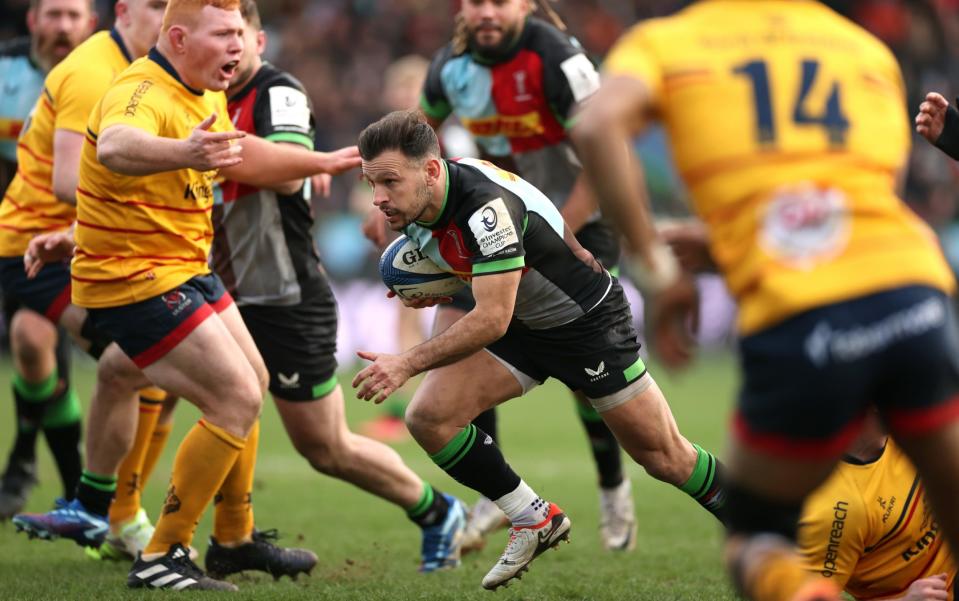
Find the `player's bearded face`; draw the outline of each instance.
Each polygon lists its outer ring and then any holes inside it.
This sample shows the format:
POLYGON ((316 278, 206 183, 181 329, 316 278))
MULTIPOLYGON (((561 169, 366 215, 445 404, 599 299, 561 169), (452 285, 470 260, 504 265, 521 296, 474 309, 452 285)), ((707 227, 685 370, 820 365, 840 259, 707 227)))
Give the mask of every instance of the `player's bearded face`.
POLYGON ((496 0, 464 0, 462 12, 469 35, 469 44, 473 50, 494 58, 508 50, 521 30, 528 12, 528 0, 509 0, 497 2, 496 0))
POLYGON ((218 91, 226 90, 237 71, 244 48, 243 35, 244 23, 239 10, 225 10, 206 5, 203 9, 195 26, 188 29, 185 41, 185 59, 187 67, 181 75, 194 88, 218 91))
POLYGON ((43 63, 45 68, 50 68, 65 58, 70 51, 89 36, 95 24, 95 20, 90 10, 90 6, 88 0, 43 0, 29 19, 33 38, 33 54, 43 63))
POLYGON ((427 175, 424 166, 409 162, 399 151, 389 150, 363 164, 364 175, 373 188, 373 204, 385 215, 389 229, 396 231, 400 231, 421 216, 427 208, 431 199, 431 191, 426 181, 427 175))

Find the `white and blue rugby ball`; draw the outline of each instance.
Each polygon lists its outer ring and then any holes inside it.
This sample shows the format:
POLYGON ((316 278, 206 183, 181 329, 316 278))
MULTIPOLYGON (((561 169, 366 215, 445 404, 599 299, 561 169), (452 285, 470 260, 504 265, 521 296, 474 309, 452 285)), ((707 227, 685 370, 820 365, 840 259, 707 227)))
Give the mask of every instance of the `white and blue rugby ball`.
POLYGON ((451 274, 442 270, 417 247, 405 234, 392 242, 384 251, 379 262, 379 269, 383 281, 397 296, 408 300, 449 296, 462 288, 465 284, 462 280, 451 274))

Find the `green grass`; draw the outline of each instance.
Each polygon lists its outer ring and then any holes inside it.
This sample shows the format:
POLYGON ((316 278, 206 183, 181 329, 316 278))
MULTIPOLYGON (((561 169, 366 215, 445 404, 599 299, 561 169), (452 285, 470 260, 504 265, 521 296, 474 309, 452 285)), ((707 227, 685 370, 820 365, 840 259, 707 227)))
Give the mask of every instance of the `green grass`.
MULTIPOLYGON (((558 384, 550 383, 501 408, 500 427, 504 451, 515 470, 545 497, 560 503, 573 520, 572 543, 539 558, 523 581, 494 594, 500 600, 574 599, 719 601, 737 599, 728 586, 719 561, 720 529, 714 519, 681 492, 649 478, 637 465, 626 459, 633 482, 639 525, 639 540, 636 552, 621 555, 604 552, 599 545, 596 475, 569 395, 558 384)), ((479 582, 505 545, 505 536, 499 533, 482 552, 466 557, 461 569, 432 575, 417 574, 419 532, 400 510, 341 482, 316 474, 291 446, 271 402, 264 408, 254 500, 258 527, 280 529, 285 544, 306 546, 318 553, 321 561, 311 577, 275 582, 265 575, 233 577, 242 590, 234 599, 431 599, 494 599, 479 582)), ((90 561, 72 542, 29 541, 8 523, 0 526, 0 601, 62 599, 174 599, 195 597, 197 593, 135 592, 124 588, 127 565, 90 561)), ((681 429, 688 438, 715 452, 722 452, 728 412, 736 391, 735 364, 729 356, 704 357, 690 372, 671 374, 652 367, 671 404, 681 429)), ((177 442, 199 415, 193 407, 180 403, 174 432, 145 494, 145 507, 156 518, 177 442)), ((472 502, 476 494, 458 485, 432 464, 412 440, 395 446, 411 467, 436 486, 472 502)), ((45 511, 61 490, 48 452, 40 450, 40 482, 26 509, 45 511)), ((92 364, 78 360, 74 373, 82 399, 88 398, 92 383, 92 364)), ((347 414, 354 425, 376 414, 376 409, 354 398, 347 398, 347 414)), ((0 457, 5 458, 12 437, 12 419, 0 421, 0 457)), ((204 552, 213 512, 207 512, 198 528, 195 545, 204 552)), ((10 364, 0 361, 0 399, 9 391, 10 364)), ((12 416, 12 402, 3 401, 2 415, 12 416)))

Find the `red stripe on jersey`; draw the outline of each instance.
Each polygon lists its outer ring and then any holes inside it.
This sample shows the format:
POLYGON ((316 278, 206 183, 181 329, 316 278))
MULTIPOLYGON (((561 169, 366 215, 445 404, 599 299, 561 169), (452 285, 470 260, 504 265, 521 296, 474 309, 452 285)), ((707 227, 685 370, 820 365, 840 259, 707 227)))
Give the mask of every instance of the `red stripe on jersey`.
POLYGON ((114 255, 97 255, 86 252, 78 248, 75 253, 89 258, 98 260, 111 259, 141 259, 161 261, 168 261, 186 263, 199 262, 204 263, 208 262, 206 258, 198 258, 171 256, 145 255, 134 254, 114 255))
POLYGON ((17 174, 23 181, 33 188, 51 195, 55 194, 51 188, 43 185, 33 180, 28 176, 25 173, 22 169, 18 169, 17 174))
POLYGON ((523 48, 511 60, 491 67, 492 85, 492 99, 500 118, 498 133, 508 138, 514 153, 534 150, 559 143, 566 138, 565 129, 556 119, 546 101, 544 86, 542 59, 537 53, 523 48))
MULTIPOLYGON (((126 281, 143 274, 153 269, 153 264, 147 267, 131 274, 114 278, 88 278, 79 276, 71 272, 71 279, 74 280, 87 283, 112 283, 126 281)), ((85 254, 78 250, 76 254, 85 254)))
MULTIPOLYGON (((19 204, 11 195, 7 194, 3 197, 18 211, 25 212, 40 218, 52 219, 60 221, 64 221, 64 217, 61 215, 51 215, 35 208, 26 206, 19 204)), ((36 206, 43 207, 54 207, 64 204, 57 202, 52 203, 37 203, 36 206)), ((67 220, 68 226, 73 220, 67 220)))
POLYGON ((108 203, 123 205, 141 206, 154 209, 173 212, 194 214, 199 213, 207 213, 211 211, 212 207, 195 209, 172 207, 143 201, 128 199, 115 199, 97 196, 78 187, 77 192, 86 197, 95 200, 108 203))
POLYGON ((90 223, 77 218, 77 223, 85 227, 98 230, 119 233, 124 233, 138 235, 153 235, 158 234, 171 236, 193 242, 213 237, 213 233, 202 233, 195 237, 191 238, 181 234, 160 229, 150 230, 140 230, 124 228, 118 228, 90 223))
POLYGON ((38 162, 52 166, 52 160, 44 158, 40 156, 23 142, 19 142, 17 146, 18 148, 23 150, 38 162))

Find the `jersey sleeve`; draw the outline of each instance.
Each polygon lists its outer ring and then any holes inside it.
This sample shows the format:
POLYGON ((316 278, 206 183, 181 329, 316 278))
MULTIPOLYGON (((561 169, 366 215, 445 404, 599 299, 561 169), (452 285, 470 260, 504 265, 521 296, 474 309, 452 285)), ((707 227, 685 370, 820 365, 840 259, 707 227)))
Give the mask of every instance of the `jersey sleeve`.
POLYGON ((442 69, 451 56, 452 46, 448 45, 434 56, 429 66, 420 97, 420 108, 427 117, 440 121, 445 120, 453 111, 442 84, 442 69))
POLYGON ((253 109, 254 128, 257 135, 273 142, 283 142, 299 144, 313 151, 315 123, 311 102, 302 85, 291 77, 285 76, 275 78, 259 90, 253 109))
POLYGON ((640 80, 647 86, 651 98, 655 103, 661 97, 663 89, 663 71, 654 51, 655 47, 652 40, 648 25, 641 24, 633 27, 617 42, 607 55, 602 67, 603 74, 608 77, 625 76, 640 80))
POLYGON ((861 493, 837 471, 830 480, 808 498, 803 510, 798 533, 799 550, 809 570, 831 579, 843 589, 856 569, 857 564, 865 549, 868 529, 868 517, 861 493))
MULTIPOLYGON (((158 135, 163 126, 163 104, 165 100, 161 92, 150 79, 145 80, 126 82, 113 86, 105 93, 100 106, 100 118, 99 131, 93 133, 98 135, 110 126, 119 124, 135 127, 153 135, 158 135)), ((226 113, 225 108, 220 113, 221 118, 226 113)))
POLYGON ((47 90, 56 109, 54 128, 83 133, 85 129, 92 110, 101 97, 103 90, 107 89, 113 77, 113 73, 109 69, 95 68, 90 64, 88 68, 83 68, 75 71, 66 76, 55 89, 47 90))
POLYGON ((472 247, 472 275, 476 276, 511 271, 525 267, 525 250, 523 244, 523 225, 526 217, 525 209, 520 201, 489 194, 490 200, 474 204, 475 209, 462 215, 459 225, 468 246, 472 247))
POLYGON ((538 36, 539 53, 543 62, 543 77, 545 97, 553 112, 566 127, 571 126, 570 119, 575 111, 576 106, 597 91, 600 85, 600 76, 595 66, 576 39, 544 24, 538 36))

